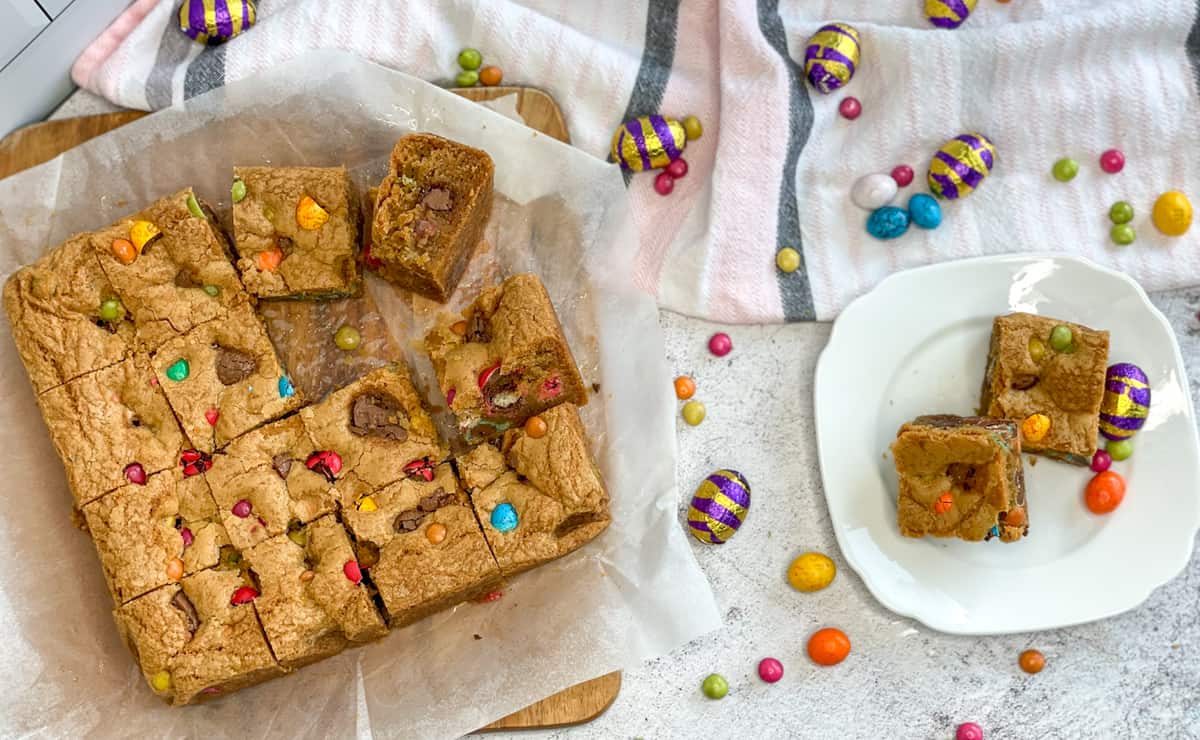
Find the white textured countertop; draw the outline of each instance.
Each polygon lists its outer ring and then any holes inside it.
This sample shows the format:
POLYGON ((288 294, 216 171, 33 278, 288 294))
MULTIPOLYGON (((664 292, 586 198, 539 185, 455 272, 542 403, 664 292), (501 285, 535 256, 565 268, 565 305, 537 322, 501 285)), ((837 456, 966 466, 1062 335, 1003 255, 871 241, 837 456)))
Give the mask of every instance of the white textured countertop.
MULTIPOLYGON (((625 673, 621 693, 607 713, 587 725, 553 731, 506 733, 518 737, 645 738, 953 738, 956 724, 971 720, 983 726, 986 738, 1200 738, 1200 559, 1194 557, 1184 573, 1157 591, 1139 609, 1102 622, 1032 635, 975 638, 945 636, 881 608, 842 559, 832 533, 821 486, 812 421, 812 374, 830 330, 830 324, 722 327, 662 311, 668 358, 676 374, 692 375, 708 414, 703 424, 692 429, 679 420, 680 527, 691 491, 710 471, 727 466, 741 471, 753 486, 753 510, 738 535, 719 548, 689 540, 716 593, 725 620, 723 629, 625 673), (785 574, 792 557, 810 549, 826 553, 838 563, 838 576, 829 589, 802 595, 787 584, 785 574), (854 649, 845 662, 833 668, 816 667, 807 658, 804 646, 811 631, 834 625, 848 634, 854 649), (731 688, 724 700, 710 701, 699 691, 703 678, 712 671, 725 675, 731 688), (1026 648, 1037 648, 1046 655, 1046 670, 1033 677, 1020 672, 1016 657, 1026 648), (772 686, 757 679, 757 662, 768 655, 783 661, 785 676, 772 686), (735 350, 723 359, 708 354, 706 340, 717 329, 731 334, 735 350)), ((1175 328, 1186 363, 1194 404, 1200 368, 1200 287, 1151 296, 1175 328)), ((86 93, 76 93, 53 117, 106 112, 113 106, 86 93)))

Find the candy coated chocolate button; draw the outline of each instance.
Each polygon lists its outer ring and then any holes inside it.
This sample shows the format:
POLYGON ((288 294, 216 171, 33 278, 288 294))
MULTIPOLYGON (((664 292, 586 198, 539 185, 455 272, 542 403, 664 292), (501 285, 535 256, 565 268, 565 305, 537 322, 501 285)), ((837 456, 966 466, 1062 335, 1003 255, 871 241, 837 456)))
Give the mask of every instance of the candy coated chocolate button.
POLYGON ((678 399, 683 400, 689 399, 694 395, 696 388, 695 383, 689 376, 680 376, 675 379, 674 384, 675 393, 678 399))
POLYGON ((786 247, 779 250, 776 255, 776 264, 779 270, 785 273, 791 273, 796 271, 800 267, 801 259, 800 253, 795 249, 790 247, 786 247))
POLYGON ((728 693, 728 684, 725 678, 719 674, 714 673, 706 677, 702 684, 702 691, 708 698, 716 700, 724 698, 728 693))
POLYGON ((788 568, 787 578, 791 586, 801 592, 810 593, 826 588, 832 581, 836 574, 836 565, 828 556, 815 552, 809 552, 803 554, 795 559, 788 568))
POLYGON ((293 384, 287 376, 281 376, 278 381, 278 393, 281 398, 287 398, 295 395, 295 390, 293 384))
POLYGON ((151 685, 154 690, 160 692, 165 692, 170 690, 172 685, 172 678, 170 673, 164 670, 157 673, 151 678, 151 685))
POLYGON ((231 510, 234 515, 240 518, 246 518, 252 513, 252 503, 245 499, 240 499, 232 506, 231 510))
POLYGON ((353 560, 347 560, 343 567, 343 572, 346 578, 356 585, 362 582, 362 575, 360 567, 357 561, 353 560))
POLYGON ((848 120, 853 120, 861 116, 862 108, 861 102, 857 98, 850 96, 842 100, 839 104, 839 112, 841 116, 848 120))
POLYGON ((1109 149, 1102 153, 1100 157, 1100 164, 1102 169, 1107 173, 1114 174, 1119 172, 1123 169, 1125 162, 1125 158, 1122 152, 1116 149, 1109 149))
POLYGON ((145 469, 140 463, 134 462, 126 466, 124 470, 124 475, 129 482, 139 485, 146 485, 147 475, 145 469))
POLYGON ((721 332, 711 335, 708 343, 708 347, 711 353, 718 357, 722 357, 730 353, 732 349, 732 341, 728 334, 721 332))
POLYGON ((433 545, 437 545, 444 541, 447 535, 447 529, 445 525, 436 522, 429 525, 426 530, 426 536, 428 541, 433 545))
POLYGON ((690 141, 701 138, 703 131, 702 122, 695 116, 688 116, 683 119, 682 124, 684 128, 686 139, 690 141))
POLYGON ((249 586, 242 586, 235 590, 231 597, 230 604, 235 606, 252 602, 260 594, 257 590, 249 586))
POLYGON ((168 378, 173 381, 180 382, 186 379, 190 373, 190 366, 186 359, 180 358, 174 362, 166 369, 165 373, 168 378))
POLYGON ((774 683, 780 680, 783 675, 783 667, 780 661, 774 658, 769 657, 761 660, 758 666, 758 673, 760 678, 765 682, 770 683, 774 683))
POLYGON ((498 505, 490 514, 490 522, 492 527, 500 532, 508 532, 514 529, 518 526, 518 515, 516 510, 511 503, 504 502, 498 505))
POLYGON ((959 725, 956 732, 956 740, 983 740, 983 732, 981 727, 977 723, 971 722, 967 722, 959 725))
POLYGON ((177 582, 181 580, 184 574, 184 562, 179 558, 173 558, 167 563, 166 570, 166 574, 169 580, 177 582))
POLYGON ((704 404, 698 401, 692 400, 684 404, 682 411, 682 415, 686 423, 692 426, 697 426, 704 421, 706 414, 706 408, 704 404))

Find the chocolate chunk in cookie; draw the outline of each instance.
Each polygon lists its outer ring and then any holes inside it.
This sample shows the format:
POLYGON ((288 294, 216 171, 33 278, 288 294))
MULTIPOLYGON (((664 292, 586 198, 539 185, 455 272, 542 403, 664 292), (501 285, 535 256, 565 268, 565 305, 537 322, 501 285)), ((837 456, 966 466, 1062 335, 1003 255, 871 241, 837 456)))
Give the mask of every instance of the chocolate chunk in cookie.
POLYGON ((226 386, 241 382, 250 376, 256 371, 258 363, 256 358, 249 354, 220 346, 215 359, 217 379, 226 386))
POLYGON ((398 400, 389 395, 381 393, 367 393, 356 398, 353 402, 351 410, 350 431, 358 436, 376 436, 400 442, 407 440, 408 434, 406 426, 408 422, 407 416, 398 400))

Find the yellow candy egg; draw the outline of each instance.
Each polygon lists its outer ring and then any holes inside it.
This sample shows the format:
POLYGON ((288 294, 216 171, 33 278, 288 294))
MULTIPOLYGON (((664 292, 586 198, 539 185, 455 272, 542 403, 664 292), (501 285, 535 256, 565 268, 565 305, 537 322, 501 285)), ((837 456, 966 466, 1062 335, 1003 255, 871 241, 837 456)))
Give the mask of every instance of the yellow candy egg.
POLYGON ((146 245, 162 234, 156 225, 151 222, 142 220, 138 220, 133 222, 130 228, 130 240, 139 254, 142 252, 146 245))
POLYGON ((796 590, 808 593, 823 589, 830 585, 836 574, 836 567, 833 561, 826 555, 814 552, 807 552, 796 558, 789 567, 787 574, 788 581, 796 590))
POLYGON ((1170 191, 1161 195, 1154 204, 1152 218, 1157 229, 1164 234, 1170 236, 1180 236, 1187 232, 1190 227, 1193 216, 1193 207, 1185 194, 1179 191, 1170 191))
POLYGON ((296 214, 296 220, 300 228, 307 230, 317 230, 329 220, 330 214, 309 196, 303 196, 297 205, 296 214))
POLYGON ((1043 414, 1033 414, 1024 419, 1021 426, 1021 432, 1024 439, 1029 442, 1038 443, 1044 439, 1048 433, 1051 427, 1051 419, 1047 416, 1043 414))

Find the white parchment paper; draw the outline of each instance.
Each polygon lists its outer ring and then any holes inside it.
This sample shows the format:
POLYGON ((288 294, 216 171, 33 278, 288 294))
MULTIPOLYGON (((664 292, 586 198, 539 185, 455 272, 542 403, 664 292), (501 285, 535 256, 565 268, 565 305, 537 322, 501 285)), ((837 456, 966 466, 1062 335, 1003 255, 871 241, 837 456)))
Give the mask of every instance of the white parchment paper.
MULTIPOLYGON (((600 384, 584 414, 613 501, 613 524, 603 536, 577 553, 512 580, 498 603, 461 605, 372 644, 203 706, 169 710, 147 690, 112 621, 108 594, 90 540, 70 524, 71 498, 5 321, 0 339, 0 445, 4 455, 4 508, 0 532, 0 735, 177 737, 358 736, 425 738, 458 736, 576 683, 663 653, 720 625, 711 590, 692 556, 676 517, 674 404, 653 298, 634 289, 628 274, 636 241, 620 176, 614 167, 431 85, 339 53, 320 52, 254 79, 244 80, 124 127, 43 165, 0 182, 0 272, 6 277, 73 232, 100 227, 188 184, 225 212, 234 164, 347 165, 361 185, 380 179, 393 141, 409 130, 432 131, 487 150, 496 162, 496 190, 504 197, 489 230, 490 252, 476 272, 537 272, 548 286, 587 381, 600 384)), ((401 328, 423 313, 420 305, 396 322, 401 328)), ((388 295, 375 295, 391 326, 388 295)), ((374 279, 370 290, 387 293, 374 279)))

